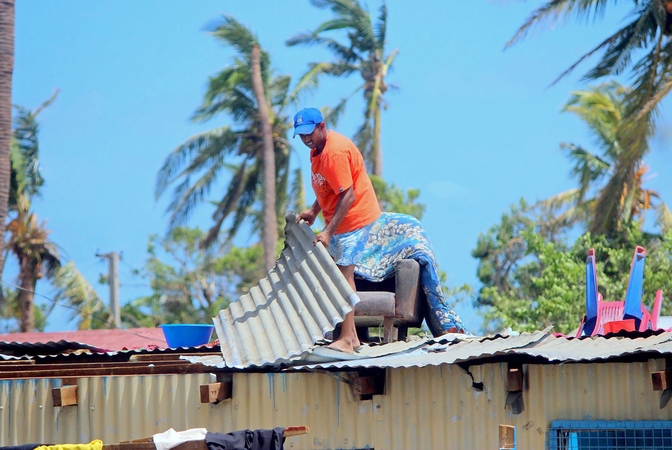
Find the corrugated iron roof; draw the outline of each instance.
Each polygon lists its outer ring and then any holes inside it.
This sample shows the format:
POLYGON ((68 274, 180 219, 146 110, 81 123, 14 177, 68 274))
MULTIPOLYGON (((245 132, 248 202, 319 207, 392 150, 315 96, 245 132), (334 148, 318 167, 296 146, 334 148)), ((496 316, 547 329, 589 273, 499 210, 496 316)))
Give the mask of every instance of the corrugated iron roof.
POLYGON ((62 353, 69 350, 86 349, 99 352, 139 348, 150 346, 168 347, 161 328, 134 328, 132 329, 115 329, 81 330, 50 332, 33 332, 0 334, 0 352, 13 352, 10 354, 50 355, 62 353))
POLYGON ((313 245, 314 233, 305 222, 296 224, 296 215, 289 214, 285 231, 285 247, 272 270, 253 288, 213 319, 227 367, 242 368, 287 362, 291 358, 309 349, 337 325, 359 300, 322 244, 313 245))
POLYGON ((596 361, 604 361, 617 358, 630 357, 647 353, 672 354, 672 332, 637 332, 578 339, 555 336, 544 331, 537 331, 533 333, 523 333, 518 336, 501 335, 473 338, 450 342, 440 339, 428 342, 421 348, 402 354, 393 354, 375 358, 323 363, 298 366, 292 369, 345 369, 368 368, 402 368, 432 366, 482 360, 490 357, 512 355, 521 356, 538 357, 552 363, 596 361))
POLYGON ((428 341, 427 345, 418 349, 401 354, 393 354, 376 358, 315 364, 295 367, 298 369, 335 369, 368 368, 400 368, 434 366, 444 364, 452 364, 511 353, 515 350, 533 345, 553 335, 541 331, 531 333, 524 333, 518 336, 499 335, 455 340, 451 342, 444 340, 436 340, 428 341))

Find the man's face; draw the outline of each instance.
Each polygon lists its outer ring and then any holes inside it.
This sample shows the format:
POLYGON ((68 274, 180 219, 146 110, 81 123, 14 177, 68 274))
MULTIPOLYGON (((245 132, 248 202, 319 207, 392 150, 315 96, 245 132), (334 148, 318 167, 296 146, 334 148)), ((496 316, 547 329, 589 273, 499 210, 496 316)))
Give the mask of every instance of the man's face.
POLYGON ((322 148, 326 139, 326 132, 324 122, 316 125, 312 133, 308 134, 299 134, 302 141, 308 148, 322 148))

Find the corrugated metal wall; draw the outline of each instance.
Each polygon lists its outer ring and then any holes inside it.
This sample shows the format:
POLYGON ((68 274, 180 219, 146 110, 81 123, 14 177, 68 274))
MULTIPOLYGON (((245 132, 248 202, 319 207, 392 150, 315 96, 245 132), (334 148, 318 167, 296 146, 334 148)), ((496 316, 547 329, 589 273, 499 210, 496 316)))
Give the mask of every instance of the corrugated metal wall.
POLYGON ((239 429, 297 425, 310 425, 310 435, 288 438, 286 448, 323 449, 368 447, 378 449, 496 449, 498 444, 498 424, 516 425, 518 449, 543 450, 547 428, 551 420, 672 420, 672 404, 660 410, 660 392, 652 391, 650 372, 664 368, 664 360, 652 360, 646 363, 572 364, 526 366, 525 411, 518 416, 505 409, 506 364, 474 365, 470 370, 475 382, 483 382, 483 392, 473 389, 471 376, 456 365, 388 370, 386 395, 363 401, 355 400, 348 385, 335 377, 322 373, 264 374, 235 374, 233 399, 212 406, 199 404, 199 385, 212 381, 208 375, 186 375, 127 377, 99 377, 79 380, 79 405, 62 408, 52 407, 51 389, 60 385, 60 380, 0 380, 0 446, 35 442, 86 442, 97 438, 109 443, 149 436, 172 427, 178 430, 197 427, 223 432, 239 429))

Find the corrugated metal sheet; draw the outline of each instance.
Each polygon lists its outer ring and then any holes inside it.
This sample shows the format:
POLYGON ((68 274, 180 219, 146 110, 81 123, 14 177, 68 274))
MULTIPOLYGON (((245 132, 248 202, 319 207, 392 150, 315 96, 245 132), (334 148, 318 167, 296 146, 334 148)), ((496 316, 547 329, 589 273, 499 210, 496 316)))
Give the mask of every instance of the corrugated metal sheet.
MULTIPOLYGON (((166 341, 161 328, 132 328, 130 329, 115 329, 79 330, 48 332, 32 332, 0 334, 0 352, 9 343, 13 344, 24 345, 34 354, 56 354, 47 352, 37 353, 32 352, 40 349, 40 345, 69 343, 84 348, 101 351, 110 351, 154 346, 167 347, 166 341), (30 342, 36 347, 29 347, 30 342)), ((71 349, 76 347, 67 347, 71 349)))
POLYGON ((544 340, 531 348, 516 350, 516 353, 532 356, 539 356, 551 362, 570 362, 604 360, 650 352, 664 354, 672 354, 672 333, 663 332, 656 334, 633 334, 629 336, 619 336, 611 335, 607 337, 598 336, 580 339, 557 337, 553 337, 544 340))
POLYGON ((0 343, 0 352, 11 355, 20 356, 29 355, 27 356, 42 355, 54 355, 76 350, 87 350, 95 352, 104 352, 104 350, 91 345, 78 342, 74 342, 65 340, 61 340, 57 342, 52 341, 36 342, 19 342, 15 341, 9 342, 4 341, 0 343))
POLYGON ((274 268, 253 288, 213 319, 226 364, 230 367, 242 368, 283 362, 311 348, 316 341, 323 338, 325 333, 332 330, 357 303, 358 298, 338 269, 333 260, 321 244, 313 245, 314 234, 305 223, 297 224, 295 217, 290 215, 287 219, 286 233, 286 244, 274 268))
MULTIPOLYGON (((409 352, 415 349, 425 346, 430 340, 425 338, 418 338, 407 341, 398 341, 381 345, 364 343, 353 357, 357 357, 360 359, 376 358, 388 355, 393 353, 398 354, 409 352)), ((186 354, 179 357, 192 363, 196 363, 221 369, 227 367, 221 354, 217 355, 209 355, 205 356, 201 355, 195 356, 186 354)), ((312 362, 310 363, 325 362, 324 358, 315 353, 315 350, 321 347, 314 347, 310 351, 302 353, 297 359, 293 360, 293 364, 297 364, 301 361, 312 362)), ((333 359, 326 359, 333 362, 333 359)))
POLYGON ((506 336, 484 337, 459 340, 449 343, 430 343, 426 346, 408 353, 390 355, 363 360, 332 362, 300 366, 295 369, 337 369, 360 368, 403 368, 433 366, 444 364, 451 364, 513 353, 518 349, 534 345, 553 336, 541 331, 532 333, 524 333, 518 336, 506 336))
POLYGON ((492 337, 471 338, 450 342, 440 339, 429 342, 421 348, 402 354, 395 354, 374 358, 350 361, 328 362, 298 366, 294 369, 326 369, 383 368, 420 367, 463 362, 473 362, 494 356, 519 355, 542 358, 550 362, 560 363, 605 360, 645 354, 672 354, 672 332, 662 332, 633 333, 629 335, 611 335, 607 337, 599 336, 579 339, 560 337, 541 331, 530 333, 523 333, 518 336, 499 335, 492 337))
POLYGON ((96 438, 108 443, 147 437, 171 428, 178 430, 200 427, 219 432, 280 426, 309 425, 310 435, 289 438, 284 447, 290 449, 369 448, 380 450, 419 448, 426 449, 497 449, 499 423, 516 426, 518 449, 543 449, 547 430, 552 420, 672 420, 672 405, 660 409, 660 392, 652 391, 650 373, 666 366, 663 358, 646 362, 525 365, 524 411, 516 416, 505 406, 507 364, 472 365, 467 372, 456 365, 387 369, 385 395, 375 395, 372 400, 361 400, 354 396, 348 384, 337 377, 321 373, 233 373, 233 398, 215 405, 199 404, 199 385, 214 381, 209 375, 187 375, 83 378, 78 380, 79 405, 60 408, 52 407, 51 389, 61 386, 61 380, 49 379, 0 381, 0 445, 15 445, 33 442, 65 443, 88 442, 96 438), (482 383, 482 389, 477 389, 473 383, 482 383))
POLYGON ((200 403, 199 385, 215 381, 207 374, 119 377, 95 377, 78 379, 78 405, 63 407, 53 407, 52 389, 62 386, 62 379, 0 380, 0 446, 34 443, 87 443, 94 439, 101 439, 105 443, 115 443, 126 440, 148 437, 171 428, 184 429, 195 427, 205 427, 211 430, 232 430, 230 402, 212 406, 200 403))

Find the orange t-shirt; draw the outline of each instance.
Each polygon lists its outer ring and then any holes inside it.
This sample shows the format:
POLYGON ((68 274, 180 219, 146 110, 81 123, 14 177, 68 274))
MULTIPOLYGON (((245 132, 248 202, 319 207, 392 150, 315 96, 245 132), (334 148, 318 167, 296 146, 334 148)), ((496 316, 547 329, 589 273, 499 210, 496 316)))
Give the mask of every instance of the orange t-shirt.
POLYGON ((335 234, 341 234, 356 230, 365 226, 378 219, 382 213, 372 185, 367 173, 361 153, 352 141, 346 137, 334 131, 329 131, 324 149, 320 154, 314 156, 316 149, 311 150, 311 180, 313 188, 327 224, 330 222, 335 212, 340 193, 353 186, 355 199, 350 209, 335 231, 335 234))

